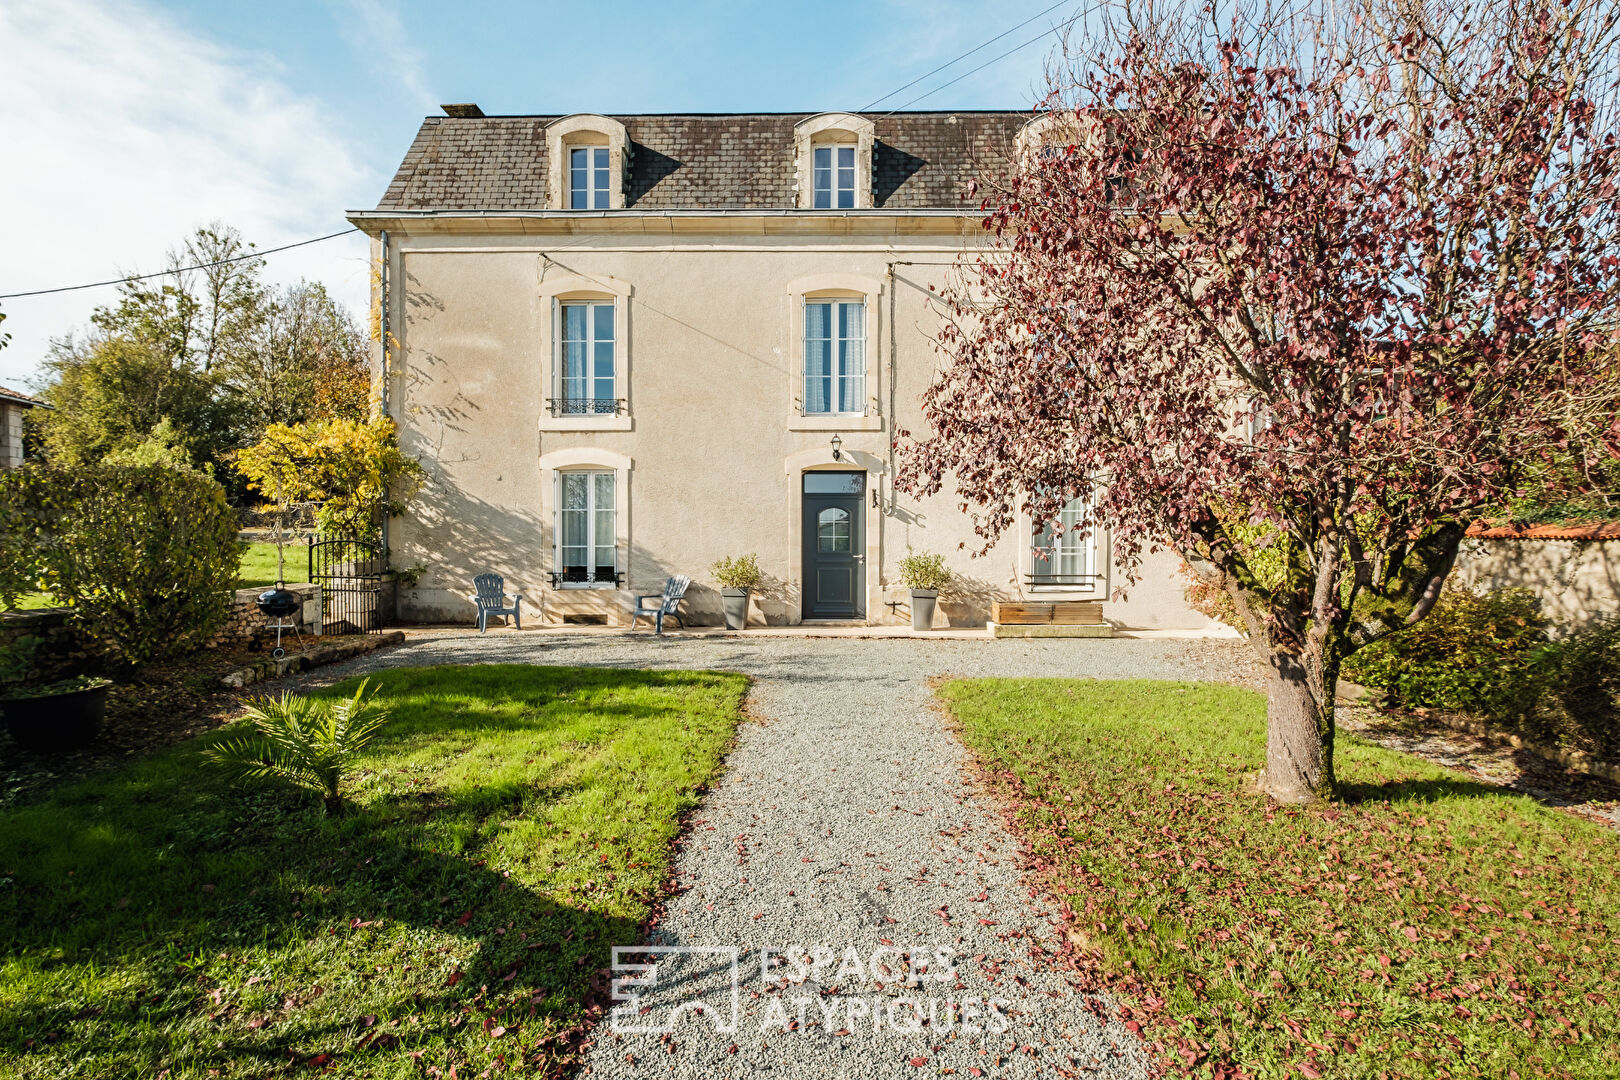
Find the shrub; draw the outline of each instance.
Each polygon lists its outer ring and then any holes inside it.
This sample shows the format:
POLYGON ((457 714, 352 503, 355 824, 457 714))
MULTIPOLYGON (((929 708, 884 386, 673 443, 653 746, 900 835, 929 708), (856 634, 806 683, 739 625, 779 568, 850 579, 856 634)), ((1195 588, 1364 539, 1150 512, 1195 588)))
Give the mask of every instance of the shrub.
POLYGON ((1536 736, 1614 760, 1620 760, 1620 617, 1609 616, 1554 644, 1543 699, 1533 723, 1536 736))
POLYGON ((898 567, 901 582, 910 590, 939 591, 948 588, 952 580, 952 572, 945 566, 943 555, 932 553, 918 553, 908 547, 906 555, 899 560, 898 567))
POLYGON ((759 590, 763 582, 763 574, 759 567, 756 554, 750 553, 735 558, 725 557, 714 563, 711 568, 712 572, 722 588, 759 590))
POLYGON ((321 699, 284 693, 277 698, 264 698, 249 706, 245 714, 258 737, 229 740, 215 745, 206 754, 241 780, 279 779, 321 796, 327 814, 341 810, 341 781, 359 753, 387 721, 388 714, 367 692, 367 682, 363 680, 351 698, 321 699))
POLYGON ((70 608, 81 629, 114 659, 135 663, 181 655, 201 646, 225 622, 242 553, 235 516, 219 483, 199 472, 157 466, 59 466, 35 464, 0 474, 0 601, 13 605, 21 593, 40 588, 70 608))
POLYGON ((355 538, 371 538, 381 533, 378 513, 401 514, 425 475, 420 463, 399 450, 395 425, 388 417, 367 421, 337 418, 295 425, 269 424, 260 442, 237 453, 234 467, 252 486, 279 505, 306 502, 318 504, 316 518, 319 529, 355 538))
POLYGON ((1553 652, 1546 635, 1549 624, 1534 593, 1524 589, 1481 591, 1450 584, 1429 616, 1414 627, 1396 633, 1349 657, 1343 670, 1346 678, 1386 691, 1395 705, 1440 708, 1471 712, 1507 726, 1520 726, 1530 721, 1536 709, 1553 652))

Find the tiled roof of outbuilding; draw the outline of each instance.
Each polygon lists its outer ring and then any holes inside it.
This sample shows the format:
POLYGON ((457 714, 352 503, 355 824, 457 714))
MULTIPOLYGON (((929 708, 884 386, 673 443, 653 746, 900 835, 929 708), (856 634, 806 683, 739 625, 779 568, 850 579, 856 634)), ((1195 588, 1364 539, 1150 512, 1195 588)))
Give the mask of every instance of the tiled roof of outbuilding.
POLYGON ((5 387, 0 385, 0 400, 6 401, 27 406, 37 406, 50 407, 43 400, 5 387))
MULTIPOLYGON (((631 174, 626 194, 628 209, 788 210, 796 205, 793 126, 813 113, 786 114, 671 114, 618 116, 631 142, 631 174)), ((427 117, 376 210, 539 210, 547 207, 546 127, 560 116, 503 116, 464 118, 427 117)), ((958 209, 973 205, 964 194, 969 181, 982 170, 1003 164, 1017 130, 1030 118, 1028 112, 918 112, 867 116, 874 121, 873 202, 878 209, 958 209)))
POLYGON ((1524 525, 1477 523, 1466 530, 1470 538, 1487 539, 1542 540, 1620 540, 1620 521, 1603 521, 1599 522, 1577 522, 1530 524, 1524 525))

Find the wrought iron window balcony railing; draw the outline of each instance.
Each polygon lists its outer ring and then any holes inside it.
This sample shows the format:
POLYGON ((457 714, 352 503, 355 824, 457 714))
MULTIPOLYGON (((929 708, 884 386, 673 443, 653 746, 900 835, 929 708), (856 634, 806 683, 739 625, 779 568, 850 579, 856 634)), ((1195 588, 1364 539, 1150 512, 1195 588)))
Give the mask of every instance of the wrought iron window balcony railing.
POLYGON ((624 588, 624 572, 616 571, 609 575, 599 570, 594 573, 578 567, 557 571, 551 571, 549 575, 553 588, 559 588, 565 585, 594 585, 604 587, 611 586, 617 588, 624 588))
POLYGON ((556 417, 579 416, 616 416, 624 411, 625 399, 612 398, 562 397, 547 399, 547 405, 551 416, 556 417))
POLYGON ((1022 578, 1025 584, 1031 586, 1095 586, 1104 576, 1095 573, 1075 574, 1047 573, 1025 573, 1022 578))

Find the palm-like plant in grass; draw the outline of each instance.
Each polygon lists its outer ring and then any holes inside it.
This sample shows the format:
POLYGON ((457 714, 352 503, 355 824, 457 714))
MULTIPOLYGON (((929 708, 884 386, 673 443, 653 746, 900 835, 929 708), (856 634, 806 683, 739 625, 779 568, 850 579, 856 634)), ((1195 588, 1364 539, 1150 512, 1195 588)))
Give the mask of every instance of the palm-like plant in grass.
POLYGON ((350 698, 322 699, 283 693, 278 697, 264 697, 249 705, 245 715, 256 731, 256 737, 228 740, 210 749, 207 757, 229 769, 240 780, 279 779, 320 795, 327 813, 337 813, 343 805, 339 785, 358 754, 389 718, 386 710, 367 691, 367 681, 363 681, 350 698))

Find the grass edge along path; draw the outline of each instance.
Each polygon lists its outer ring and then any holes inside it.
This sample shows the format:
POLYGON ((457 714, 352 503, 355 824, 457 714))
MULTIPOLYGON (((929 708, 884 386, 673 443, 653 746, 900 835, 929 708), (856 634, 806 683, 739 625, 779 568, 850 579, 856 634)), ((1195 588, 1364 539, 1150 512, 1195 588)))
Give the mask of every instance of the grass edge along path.
MULTIPOLYGON (((554 1073, 572 1061, 602 989, 611 945, 640 943, 644 922, 669 887, 675 839, 720 769, 741 717, 745 676, 704 672, 483 665, 392 670, 372 679, 394 714, 350 784, 348 813, 324 817, 317 801, 279 786, 233 788, 200 754, 235 725, 0 813, 0 1074, 20 1077, 261 1075, 294 1066, 387 1078, 525 1068, 554 1073)), ((323 693, 353 692, 353 679, 323 693)))
POLYGON ((1614 873, 1620 846, 1605 829, 1418 759, 1341 734, 1335 751, 1343 798, 1315 809, 1278 808, 1256 792, 1252 781, 1263 760, 1264 698, 1252 691, 1214 684, 1046 679, 975 679, 944 682, 938 693, 987 779, 1005 798, 1037 872, 1065 905, 1077 958, 1129 1002, 1120 1011, 1174 1072, 1217 1077, 1612 1077, 1620 1075, 1620 888, 1614 873))

